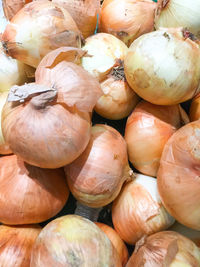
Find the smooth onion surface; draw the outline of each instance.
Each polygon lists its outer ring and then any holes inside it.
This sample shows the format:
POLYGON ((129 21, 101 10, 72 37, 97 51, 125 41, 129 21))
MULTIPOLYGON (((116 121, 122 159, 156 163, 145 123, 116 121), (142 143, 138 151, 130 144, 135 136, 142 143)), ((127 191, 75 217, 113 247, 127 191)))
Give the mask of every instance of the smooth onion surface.
POLYGON ((189 115, 191 121, 194 121, 200 119, 200 94, 197 95, 197 96, 193 98, 190 104, 189 115))
POLYGON ((33 0, 2 0, 4 13, 6 18, 9 20, 11 20, 16 13, 21 9, 25 6, 24 5, 32 1, 33 0))

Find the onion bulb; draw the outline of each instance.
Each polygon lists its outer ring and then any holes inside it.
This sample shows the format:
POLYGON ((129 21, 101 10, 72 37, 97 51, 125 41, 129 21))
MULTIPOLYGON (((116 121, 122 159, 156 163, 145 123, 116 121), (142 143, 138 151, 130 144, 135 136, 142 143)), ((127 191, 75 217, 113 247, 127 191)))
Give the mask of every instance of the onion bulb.
POLYGON ((136 174, 136 179, 132 181, 125 184, 121 191, 119 195, 114 201, 112 207, 112 218, 113 224, 115 229, 123 240, 129 244, 134 244, 140 239, 145 236, 164 230, 171 226, 175 220, 168 213, 165 209, 161 202, 159 195, 157 191, 157 183, 156 179, 151 177, 142 175, 140 174, 136 174))
POLYGON ((6 28, 2 36, 2 38, 5 44, 7 53, 11 56, 33 67, 37 67, 42 58, 49 52, 62 46, 66 46, 81 47, 81 35, 76 24, 69 13, 63 8, 49 1, 35 1, 25 5, 12 19, 6 28))
POLYGON ((77 215, 65 215, 67 216, 60 217, 47 224, 42 230, 37 238, 32 251, 30 267, 39 267, 56 266, 63 267, 88 266, 98 267, 102 266, 111 267, 122 267, 121 262, 117 252, 108 238, 101 229, 89 220, 77 215))
POLYGON ((3 5, 2 0, 0 0, 0 38, 3 31, 4 31, 6 26, 8 22, 5 16, 3 9, 3 5))
POLYGON ((100 81, 103 81, 111 71, 113 67, 121 66, 122 63, 129 48, 120 40, 114 36, 110 34, 104 33, 98 33, 89 37, 85 40, 85 44, 82 49, 87 51, 88 55, 82 58, 82 67, 90 73, 96 78, 100 81))
POLYGON ((35 241, 41 230, 41 228, 37 225, 10 226, 2 225, 0 227, 0 258, 1 266, 24 267, 30 267, 30 261, 32 249, 35 241))
POLYGON ((111 227, 103 223, 98 222, 94 223, 106 234, 115 248, 119 255, 122 263, 122 267, 125 267, 128 260, 129 256, 128 250, 125 244, 116 231, 111 227))
POLYGON ((127 143, 129 159, 135 168, 142 173, 151 176, 156 177, 159 166, 160 158, 165 144, 171 135, 179 128, 184 124, 189 122, 188 116, 183 109, 179 105, 167 106, 163 106, 155 105, 145 101, 141 101, 136 107, 128 118, 125 128, 125 139, 127 143))
POLYGON ((137 38, 141 35, 145 33, 153 31, 154 27, 154 15, 157 4, 150 0, 104 0, 101 10, 100 17, 100 31, 112 34, 124 42, 128 46, 137 38))
POLYGON ((60 6, 64 7, 70 14, 76 23, 84 38, 86 38, 94 34, 98 20, 98 15, 100 12, 100 0, 52 0, 52 1, 60 6))
POLYGON ((190 120, 193 121, 200 119, 200 94, 197 95, 197 96, 193 98, 190 104, 189 113, 190 120))
POLYGON ((158 0, 158 6, 156 12, 155 20, 154 24, 156 29, 159 27, 167 27, 165 28, 174 27, 185 27, 199 38, 200 36, 200 12, 199 14, 200 6, 200 1, 198 0, 158 0))
POLYGON ((123 184, 126 180, 131 179, 132 171, 129 166, 128 162, 126 142, 119 132, 109 125, 98 124, 92 127, 92 134, 88 145, 82 154, 70 164, 64 167, 69 187, 71 192, 77 200, 87 206, 98 208, 106 205, 112 202, 116 198, 120 191, 123 184))
POLYGON ((147 266, 152 267, 168 266, 172 267, 179 266, 195 266, 195 267, 199 266, 200 260, 200 249, 192 241, 185 237, 175 232, 171 231, 163 231, 165 232, 160 232, 143 239, 139 241, 136 247, 134 252, 127 263, 126 267, 143 267, 147 266))
POLYGON ((33 0, 2 0, 4 13, 5 13, 5 17, 9 20, 11 20, 16 13, 22 8, 24 7, 24 5, 32 1, 33 0))
POLYGON ((181 28, 172 28, 168 29, 162 28, 160 30, 145 34, 136 39, 130 46, 124 61, 125 74, 128 82, 132 89, 141 97, 149 102, 159 105, 172 105, 180 103, 190 99, 200 91, 200 52, 199 45, 194 36, 187 31, 181 28))
POLYGON ((193 229, 200 230, 200 183, 199 179, 200 175, 200 121, 197 120, 182 127, 172 135, 165 145, 161 158, 157 177, 158 183, 158 188, 163 204, 168 211, 176 220, 184 225, 193 229))

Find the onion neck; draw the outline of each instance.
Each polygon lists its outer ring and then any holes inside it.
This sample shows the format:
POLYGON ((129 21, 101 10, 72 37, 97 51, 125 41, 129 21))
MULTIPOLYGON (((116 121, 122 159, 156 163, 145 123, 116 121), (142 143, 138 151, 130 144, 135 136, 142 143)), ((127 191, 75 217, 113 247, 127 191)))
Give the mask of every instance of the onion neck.
POLYGON ((76 207, 75 214, 81 216, 90 220, 94 222, 96 222, 98 220, 99 214, 102 208, 94 208, 86 206, 78 201, 77 200, 77 205, 76 207))

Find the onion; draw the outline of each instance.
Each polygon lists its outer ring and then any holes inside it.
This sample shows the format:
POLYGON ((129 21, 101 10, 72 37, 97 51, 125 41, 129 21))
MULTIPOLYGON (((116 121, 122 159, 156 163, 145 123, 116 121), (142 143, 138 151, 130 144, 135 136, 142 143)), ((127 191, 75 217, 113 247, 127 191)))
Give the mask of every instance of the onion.
POLYGON ((154 27, 154 14, 157 4, 150 0, 104 0, 101 11, 100 16, 100 31, 112 34, 117 37, 124 42, 128 46, 137 38, 141 35, 145 33, 153 31, 154 27))
POLYGON ((52 1, 60 6, 64 7, 70 14, 76 23, 79 29, 82 33, 84 38, 86 38, 94 34, 98 20, 98 15, 100 12, 100 0, 52 0, 52 1))
POLYGON ((2 0, 3 2, 3 8, 5 15, 5 17, 9 20, 11 20, 16 13, 21 9, 22 9, 24 5, 32 1, 33 0, 2 0))
POLYGON ((42 58, 49 52, 62 46, 66 46, 81 47, 81 36, 76 24, 69 13, 63 8, 49 1, 35 1, 25 5, 16 15, 15 15, 7 26, 3 34, 2 38, 5 43, 7 53, 11 56, 33 67, 37 67, 42 58))
POLYGON ((185 27, 199 38, 200 36, 200 16, 199 12, 200 8, 200 1, 198 0, 158 0, 158 7, 156 11, 155 22, 155 26, 156 28, 161 27, 185 27))
POLYGON ((184 111, 179 105, 169 106, 162 106, 154 105, 150 103, 145 101, 141 101, 136 107, 128 118, 125 128, 125 139, 127 143, 129 159, 135 168, 142 173, 151 176, 156 176, 159 166, 160 158, 165 144, 171 135, 179 128, 184 124, 189 122, 188 116, 184 111))
POLYGON ((30 267, 38 267, 57 266, 61 267, 74 266, 88 266, 98 267, 102 266, 111 267, 121 267, 121 262, 119 256, 108 238, 99 227, 89 220, 76 215, 67 215, 56 219, 47 224, 42 230, 35 242, 32 253, 30 267))
POLYGON ((64 167, 69 187, 71 192, 77 200, 87 206, 98 208, 106 205, 112 202, 116 198, 120 191, 123 184, 126 180, 131 179, 132 171, 129 166, 127 155, 127 149, 125 141, 118 131, 109 125, 98 124, 92 127, 92 134, 88 145, 82 154, 70 164, 64 167))
POLYGON ((125 267, 129 257, 128 250, 125 244, 116 231, 111 227, 103 223, 98 222, 94 223, 107 235, 110 240, 117 251, 120 257, 122 263, 122 267, 125 267))
POLYGON ((112 70, 113 67, 121 66, 126 54, 128 50, 127 46, 120 40, 114 36, 110 34, 104 33, 98 33, 94 35, 89 37, 84 41, 86 42, 82 49, 87 51, 89 55, 82 58, 82 67, 90 73, 100 81, 102 81, 106 78, 108 73, 112 70))
POLYGON ((195 37, 185 30, 180 28, 163 29, 142 35, 133 42, 130 47, 124 61, 125 73, 128 82, 132 89, 141 97, 149 102, 159 105, 172 105, 180 103, 190 99, 200 91, 200 51, 198 42, 195 42, 195 37))
POLYGON ((6 18, 5 17, 5 13, 4 15, 2 0, 0 0, 0 36, 1 34, 5 29, 6 26, 8 22, 6 18))
POLYGON ((37 225, 12 226, 1 225, 0 228, 0 258, 1 266, 24 267, 29 267, 30 265, 30 261, 32 249, 33 246, 35 241, 41 230, 41 228, 37 225))
POLYGON ((152 267, 169 266, 173 267, 177 266, 199 266, 200 258, 200 250, 192 241, 185 237, 175 232, 171 231, 166 231, 164 232, 160 232, 153 235, 142 240, 138 243, 134 252, 127 263, 126 267, 142 267, 147 266, 152 267))
POLYGON ((161 202, 159 195, 157 191, 157 182, 155 178, 150 177, 139 174, 136 174, 136 180, 126 183, 122 189, 118 197, 114 201, 112 207, 112 218, 113 224, 115 229, 123 240, 129 244, 135 244, 138 240, 147 235, 151 235, 152 234, 168 228, 173 224, 175 220, 168 214, 161 202))
POLYGON ((0 222, 13 225, 20 224, 27 224, 43 222, 57 214, 64 206, 69 196, 69 191, 64 176, 63 170, 61 169, 52 170, 48 169, 43 169, 29 165, 24 162, 15 155, 0 157, 0 222))
POLYGON ((196 230, 200 230, 200 183, 199 179, 200 173, 200 121, 199 120, 190 123, 182 127, 175 133, 171 137, 167 142, 164 148, 161 159, 157 177, 158 181, 158 187, 161 198, 164 205, 170 214, 175 217, 176 220, 184 225, 196 230))
POLYGON ((189 110, 189 116, 191 121, 194 121, 200 119, 200 94, 197 95, 197 96, 192 99, 189 110))

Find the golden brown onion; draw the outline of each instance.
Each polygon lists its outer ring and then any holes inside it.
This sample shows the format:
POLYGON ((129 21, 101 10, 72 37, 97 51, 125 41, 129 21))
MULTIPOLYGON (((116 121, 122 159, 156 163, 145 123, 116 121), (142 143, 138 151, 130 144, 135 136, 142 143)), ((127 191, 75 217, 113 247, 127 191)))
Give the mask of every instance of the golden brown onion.
POLYGON ((160 158, 165 144, 171 135, 179 128, 184 124, 189 122, 188 116, 184 111, 179 105, 169 106, 163 106, 155 105, 145 101, 141 101, 136 107, 128 118, 125 128, 125 139, 127 143, 129 159, 130 161, 137 170, 147 175, 155 177, 157 173, 159 166, 160 158))
POLYGON ((13 225, 16 224, 25 224, 38 223, 47 220, 55 215, 64 207, 69 195, 69 191, 64 176, 63 169, 57 169, 53 170, 40 168, 32 166, 24 162, 14 154, 9 156, 0 157, 0 222, 13 225))
POLYGON ((163 203, 166 208, 175 219, 184 225, 196 230, 200 230, 200 179, 199 181, 200 173, 200 121, 198 120, 181 127, 176 133, 175 132, 167 142, 164 148, 160 162, 160 165, 157 176, 159 192, 163 203))
POLYGON ((193 98, 190 105, 189 114, 190 120, 193 121, 200 119, 200 94, 197 95, 197 96, 193 98))
POLYGON ((121 267, 121 261, 117 252, 108 238, 99 227, 89 220, 77 215, 67 215, 56 219, 47 224, 42 230, 35 242, 32 254, 30 267, 45 267, 50 266, 69 267, 82 266, 87 267, 91 266, 96 267, 104 266, 109 267, 121 267))
POLYGON ((102 207, 113 201, 119 193, 124 182, 131 177, 132 171, 128 165, 127 150, 125 141, 117 130, 110 126, 101 124, 98 124, 92 127, 92 134, 88 145, 82 154, 70 164, 64 167, 68 183, 70 190, 76 199, 87 206, 94 207, 102 207))
POLYGON ((24 5, 32 1, 33 0, 2 0, 3 8, 5 15, 5 17, 9 20, 11 20, 16 13, 22 8, 24 7, 24 5))
POLYGON ((40 226, 38 225, 31 225, 15 226, 11 226, 1 225, 0 228, 0 263, 2 267, 4 266, 21 267, 30 267, 30 261, 32 249, 35 241, 41 230, 40 226))

